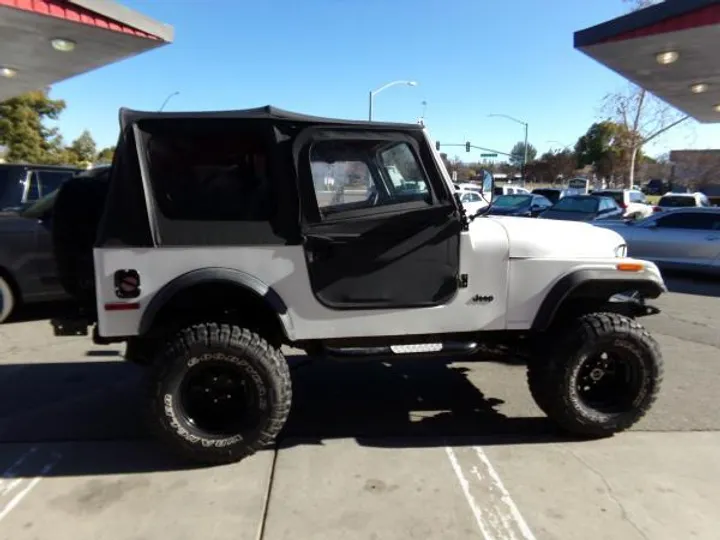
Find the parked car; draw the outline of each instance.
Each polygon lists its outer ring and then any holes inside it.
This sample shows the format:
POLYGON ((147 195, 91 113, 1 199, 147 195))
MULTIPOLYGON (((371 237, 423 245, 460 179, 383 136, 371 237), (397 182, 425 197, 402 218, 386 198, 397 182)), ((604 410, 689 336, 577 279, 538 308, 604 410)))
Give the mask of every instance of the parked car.
POLYGON ((616 202, 624 211, 624 217, 634 219, 642 218, 650 216, 653 212, 653 207, 649 203, 645 195, 640 190, 622 189, 606 189, 592 192, 593 196, 605 196, 613 198, 616 202))
POLYGON ((700 192, 690 193, 676 193, 668 192, 660 198, 660 199, 653 209, 655 213, 670 209, 693 207, 710 207, 711 205, 707 196, 700 192))
MULTIPOLYGON (((53 207, 58 190, 57 189, 19 210, 0 212, 0 323, 6 321, 20 304, 27 304, 36 302, 61 300, 70 298, 61 284, 53 251, 52 230, 53 207)), ((80 172, 77 176, 96 177, 107 173, 108 168, 80 172)))
POLYGON ((543 196, 544 197, 554 204, 558 202, 561 198, 567 195, 567 190, 560 188, 534 188, 531 193, 543 196))
POLYGON ((543 212, 552 206, 551 201, 541 195, 529 194, 517 194, 515 195, 503 195, 496 198, 488 212, 489 215, 517 216, 528 217, 536 217, 543 212))
POLYGON ((648 181, 644 188, 644 193, 648 195, 660 195, 665 192, 669 189, 669 183, 662 179, 655 178, 648 181))
POLYGON ((16 212, 42 198, 55 190, 66 180, 83 169, 75 167, 38 165, 26 164, 0 164, 0 212, 16 212))
POLYGON ((523 187, 506 184, 501 186, 495 186, 493 194, 495 198, 502 195, 523 194, 528 194, 531 192, 523 187))
POLYGON ((620 219, 624 216, 624 211, 616 202, 613 198, 593 195, 571 195, 563 198, 550 208, 537 217, 540 219, 547 219, 581 221, 592 221, 610 219, 620 219))
POLYGON ((473 215, 489 205, 489 203, 483 196, 481 190, 477 189, 458 189, 457 191, 461 202, 465 210, 468 215, 473 215))
POLYGON ((699 271, 720 274, 720 208, 694 207, 696 208, 683 208, 656 214, 646 219, 634 222, 606 222, 598 225, 622 234, 628 246, 628 256, 654 261, 660 268, 699 271))

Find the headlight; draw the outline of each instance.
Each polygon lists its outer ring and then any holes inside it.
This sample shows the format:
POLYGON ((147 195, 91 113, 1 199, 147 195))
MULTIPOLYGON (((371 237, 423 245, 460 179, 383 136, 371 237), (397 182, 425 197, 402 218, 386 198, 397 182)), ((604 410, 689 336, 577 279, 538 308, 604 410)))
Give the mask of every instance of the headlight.
POLYGON ((614 252, 616 257, 620 258, 624 258, 627 257, 627 246, 626 244, 622 244, 616 247, 614 252))

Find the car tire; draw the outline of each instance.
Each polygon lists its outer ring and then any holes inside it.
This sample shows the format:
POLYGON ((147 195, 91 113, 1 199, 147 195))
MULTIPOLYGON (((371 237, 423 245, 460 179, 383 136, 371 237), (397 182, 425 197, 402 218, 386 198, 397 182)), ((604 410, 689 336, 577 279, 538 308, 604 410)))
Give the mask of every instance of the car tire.
POLYGON ((0 275, 0 324, 6 321, 11 316, 15 309, 17 301, 13 288, 7 279, 0 275))
POLYGON ((565 430, 575 434, 593 437, 606 437, 629 428, 645 416, 657 398, 663 380, 663 360, 658 344, 646 330, 633 319, 616 313, 594 313, 581 316, 570 329, 552 337, 557 339, 554 346, 544 351, 528 363, 528 385, 536 404, 552 420, 565 430))
POLYGON ((274 442, 284 425, 290 412, 292 394, 289 367, 283 355, 263 338, 247 329, 227 324, 206 323, 193 325, 182 330, 168 341, 156 360, 150 373, 151 380, 149 406, 151 427, 157 436, 184 457, 195 462, 212 465, 239 461, 274 442))

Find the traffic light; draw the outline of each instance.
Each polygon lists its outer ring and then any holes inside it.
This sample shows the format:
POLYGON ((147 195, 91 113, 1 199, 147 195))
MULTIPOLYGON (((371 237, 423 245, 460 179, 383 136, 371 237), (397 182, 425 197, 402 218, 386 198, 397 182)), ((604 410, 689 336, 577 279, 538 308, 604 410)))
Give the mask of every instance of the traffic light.
POLYGON ((438 141, 436 141, 435 147, 436 145, 436 150, 440 151, 440 142, 438 141))
POLYGON ((466 142, 465 145, 466 149, 466 152, 470 152, 471 146, 470 142, 466 142))

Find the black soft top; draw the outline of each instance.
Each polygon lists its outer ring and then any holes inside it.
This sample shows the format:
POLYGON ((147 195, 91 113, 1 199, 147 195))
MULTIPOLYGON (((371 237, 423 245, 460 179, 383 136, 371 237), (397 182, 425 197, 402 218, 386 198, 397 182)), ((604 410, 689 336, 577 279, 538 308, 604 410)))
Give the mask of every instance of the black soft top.
POLYGON ((301 114, 288 111, 268 105, 262 107, 246 109, 221 111, 171 112, 138 111, 127 108, 120 108, 120 124, 123 129, 137 121, 145 119, 235 119, 279 121, 309 125, 330 125, 340 127, 344 126, 353 127, 365 127, 374 129, 385 128, 418 131, 424 129, 420 124, 406 123, 375 122, 321 117, 301 114))

